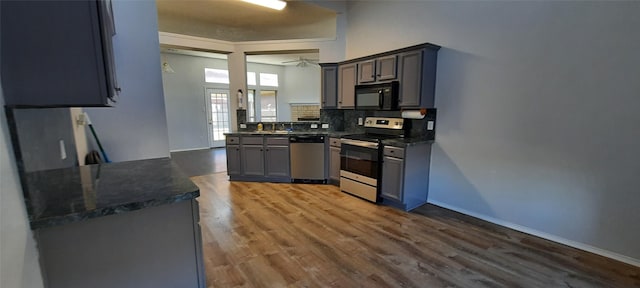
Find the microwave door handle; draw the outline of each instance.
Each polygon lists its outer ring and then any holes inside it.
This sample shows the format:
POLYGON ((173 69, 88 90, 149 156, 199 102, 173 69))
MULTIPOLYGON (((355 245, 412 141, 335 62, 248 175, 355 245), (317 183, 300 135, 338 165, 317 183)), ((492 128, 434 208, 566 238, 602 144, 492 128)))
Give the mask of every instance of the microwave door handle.
POLYGON ((384 97, 383 91, 381 88, 379 91, 378 89, 378 94, 379 98, 378 96, 379 101, 378 105, 380 109, 382 109, 384 104, 384 102, 383 95, 384 97))

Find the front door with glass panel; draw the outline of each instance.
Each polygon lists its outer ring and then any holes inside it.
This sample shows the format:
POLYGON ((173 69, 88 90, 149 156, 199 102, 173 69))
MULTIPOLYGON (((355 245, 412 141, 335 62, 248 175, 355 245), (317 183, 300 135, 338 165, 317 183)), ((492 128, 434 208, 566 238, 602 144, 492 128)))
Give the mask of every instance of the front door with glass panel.
POLYGON ((205 98, 207 119, 208 125, 209 141, 211 147, 224 147, 225 143, 225 138, 224 133, 230 132, 229 95, 229 90, 206 88, 205 98))

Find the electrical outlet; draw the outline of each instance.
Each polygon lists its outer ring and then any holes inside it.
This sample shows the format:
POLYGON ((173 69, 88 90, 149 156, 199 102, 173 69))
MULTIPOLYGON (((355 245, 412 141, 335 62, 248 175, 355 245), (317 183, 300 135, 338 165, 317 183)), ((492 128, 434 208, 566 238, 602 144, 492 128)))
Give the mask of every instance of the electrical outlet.
POLYGON ((247 125, 245 124, 240 124, 240 128, 245 129, 247 128, 247 125))
POLYGON ((434 130, 434 121, 427 121, 427 130, 434 130))
POLYGON ((318 128, 318 124, 314 124, 316 123, 312 124, 311 124, 310 128, 313 129, 317 129, 318 128))
POLYGON ((363 125, 363 119, 364 118, 360 117, 358 119, 358 125, 363 125))
POLYGON ((326 129, 330 128, 329 127, 329 124, 327 123, 323 123, 321 126, 321 128, 326 129))

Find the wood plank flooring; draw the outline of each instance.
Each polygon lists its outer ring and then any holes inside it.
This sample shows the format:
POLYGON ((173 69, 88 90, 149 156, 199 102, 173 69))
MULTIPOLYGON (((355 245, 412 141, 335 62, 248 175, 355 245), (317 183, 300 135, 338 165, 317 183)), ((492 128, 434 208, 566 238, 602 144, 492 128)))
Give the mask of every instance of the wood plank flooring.
POLYGON ((213 148, 211 149, 205 149, 185 151, 175 152, 171 152, 171 158, 182 170, 188 177, 204 175, 221 172, 226 172, 226 153, 225 148, 213 148))
POLYGON ((410 213, 370 203, 340 192, 338 187, 327 185, 229 182, 224 172, 191 178, 201 189, 200 203, 205 265, 208 287, 495 287, 640 287, 640 268, 548 241, 428 204, 410 213))

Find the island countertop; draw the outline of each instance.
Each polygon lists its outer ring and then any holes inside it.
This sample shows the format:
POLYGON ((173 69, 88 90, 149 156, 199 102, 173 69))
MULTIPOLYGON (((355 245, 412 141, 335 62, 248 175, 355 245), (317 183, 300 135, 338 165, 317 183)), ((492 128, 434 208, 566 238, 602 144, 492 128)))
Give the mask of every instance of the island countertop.
POLYGON ((25 189, 25 199, 32 229, 38 229, 115 214, 194 199, 199 196, 199 188, 185 176, 175 164, 168 158, 153 159, 101 164, 59 169, 48 170, 26 173, 23 185, 25 189))

